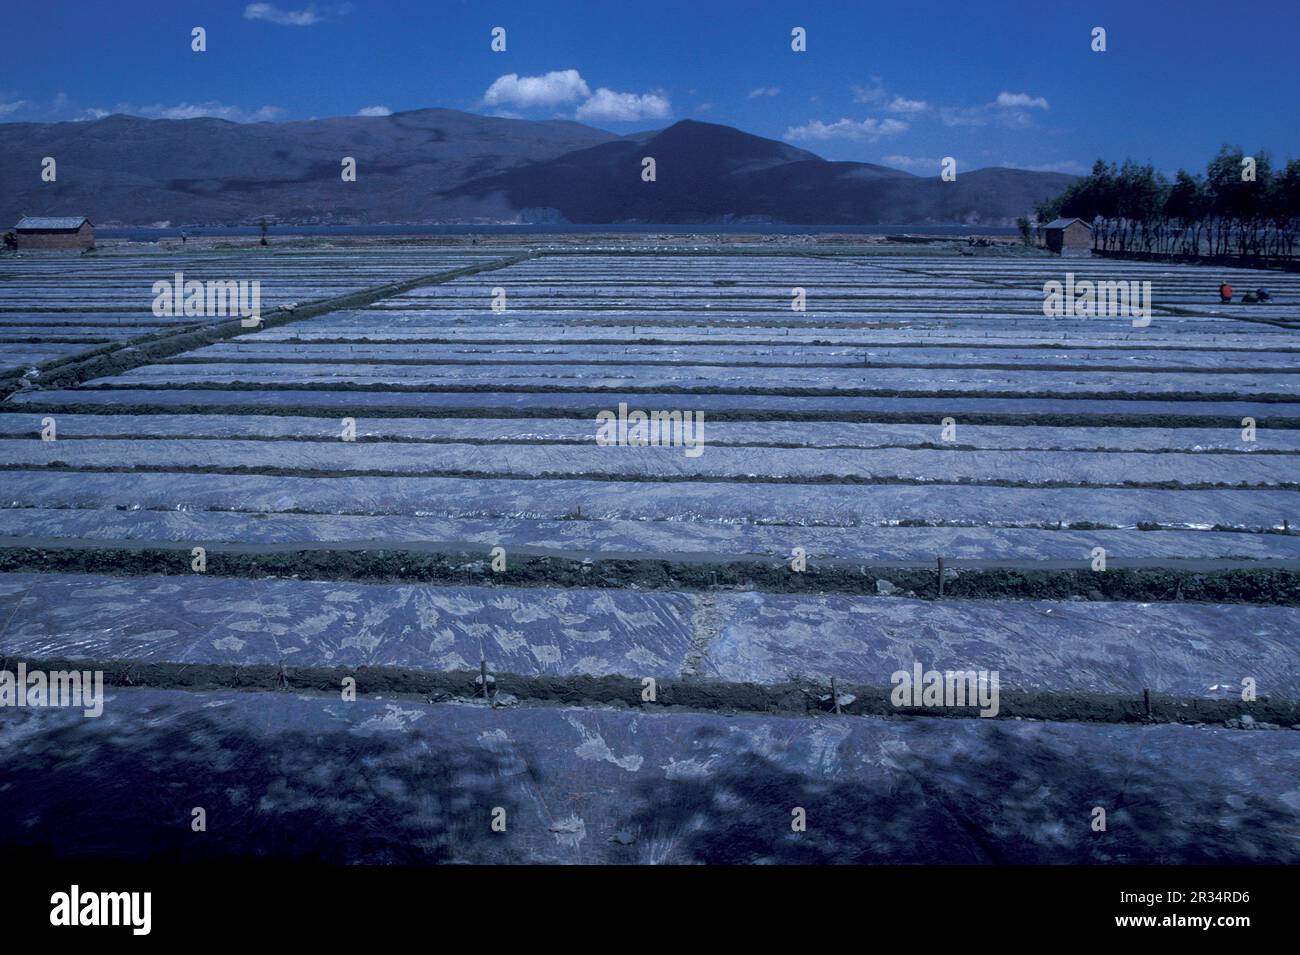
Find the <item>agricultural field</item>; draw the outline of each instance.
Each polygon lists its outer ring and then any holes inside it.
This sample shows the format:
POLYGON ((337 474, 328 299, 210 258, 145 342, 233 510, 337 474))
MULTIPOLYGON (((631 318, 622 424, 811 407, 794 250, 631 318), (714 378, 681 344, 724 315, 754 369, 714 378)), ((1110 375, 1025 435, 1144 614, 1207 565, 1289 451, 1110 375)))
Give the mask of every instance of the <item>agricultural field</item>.
POLYGON ((66 850, 210 858, 279 850, 347 862, 1300 862, 1300 276, 955 247, 620 242, 478 246, 369 245, 9 257, 0 266, 0 472, 0 657, 50 669, 70 661, 106 673, 103 719, 32 709, 0 713, 0 840, 66 850), (179 271, 196 280, 260 279, 264 322, 154 317, 150 285, 179 271), (133 794, 166 789, 177 759, 194 791, 218 792, 239 836, 194 847, 133 794), (1151 282, 1150 321, 1044 316, 1044 282, 1151 282), (997 710, 894 703, 894 674, 922 670, 997 672, 997 710), (697 419, 693 443, 601 442, 600 415, 623 409, 697 419), (79 825, 55 829, 39 809, 54 793, 111 793, 123 810, 107 827, 86 795, 62 800, 79 825), (1273 291, 1267 305, 1219 305, 1220 280, 1273 291), (808 840, 790 832, 790 806, 824 822, 808 840), (496 806, 515 822, 499 837, 481 823, 496 806), (1092 831, 1089 811, 1111 806, 1108 832, 1092 831), (330 792, 330 810, 306 820, 301 809, 330 792))
POLYGON ((147 251, 113 252, 91 256, 25 254, 6 258, 0 266, 0 374, 27 369, 53 360, 75 358, 106 347, 203 324, 205 319, 181 315, 159 316, 153 314, 153 283, 173 280, 178 271, 187 280, 207 281, 240 278, 259 281, 263 308, 273 308, 347 293, 457 267, 474 260, 470 251, 451 255, 439 249, 408 249, 395 261, 381 250, 347 250, 347 269, 339 269, 340 252, 303 250, 270 252, 261 249, 176 251, 164 247, 147 251))

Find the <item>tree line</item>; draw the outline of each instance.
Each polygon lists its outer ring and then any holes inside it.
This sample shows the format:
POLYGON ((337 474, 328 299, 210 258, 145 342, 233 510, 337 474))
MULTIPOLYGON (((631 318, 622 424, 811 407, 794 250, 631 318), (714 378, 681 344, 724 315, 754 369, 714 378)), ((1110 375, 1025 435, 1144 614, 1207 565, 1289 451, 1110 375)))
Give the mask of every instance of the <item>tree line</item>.
POLYGON ((1127 160, 1120 166, 1098 159, 1090 174, 1073 182, 1062 195, 1036 206, 1037 221, 1042 225, 1059 217, 1079 218, 1093 225, 1094 249, 1197 255, 1293 256, 1300 231, 1300 160, 1292 160, 1277 170, 1265 151, 1246 156, 1240 147, 1224 145, 1208 164, 1204 175, 1180 169, 1172 182, 1151 167, 1127 160))

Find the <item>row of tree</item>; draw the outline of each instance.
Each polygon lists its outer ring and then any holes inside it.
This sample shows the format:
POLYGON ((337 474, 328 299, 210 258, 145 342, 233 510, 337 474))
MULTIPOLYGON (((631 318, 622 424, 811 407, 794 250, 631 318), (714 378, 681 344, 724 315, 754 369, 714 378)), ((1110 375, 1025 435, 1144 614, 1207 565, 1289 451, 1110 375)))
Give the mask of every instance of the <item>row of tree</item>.
POLYGON ((1063 194, 1036 207, 1037 220, 1041 225, 1060 217, 1079 218, 1093 225, 1094 248, 1196 255, 1293 256, 1300 231, 1300 160, 1292 160, 1277 171, 1263 150, 1247 157, 1240 148, 1224 145, 1208 165, 1204 175, 1179 170, 1173 182, 1151 167, 1128 160, 1118 167, 1098 159, 1089 175, 1073 182, 1063 194))

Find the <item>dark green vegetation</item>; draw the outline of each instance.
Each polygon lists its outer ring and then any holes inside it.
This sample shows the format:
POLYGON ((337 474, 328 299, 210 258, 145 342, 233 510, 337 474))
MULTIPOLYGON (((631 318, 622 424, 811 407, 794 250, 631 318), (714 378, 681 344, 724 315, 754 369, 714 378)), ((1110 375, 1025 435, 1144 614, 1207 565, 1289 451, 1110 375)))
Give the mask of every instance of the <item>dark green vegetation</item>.
MULTIPOLYGON (((492 572, 481 553, 387 547, 294 549, 285 545, 272 550, 211 545, 207 550, 207 574, 245 578, 298 577, 307 579, 555 587, 632 587, 657 590, 753 589, 777 593, 877 595, 876 581, 886 579, 901 591, 926 599, 941 599, 935 567, 880 565, 842 560, 809 563, 807 571, 794 574, 785 561, 620 559, 516 556, 504 572, 492 572)), ((1251 566, 1233 569, 1133 568, 1113 567, 1100 574, 1086 569, 1038 569, 1031 566, 977 567, 949 565, 943 596, 955 599, 1079 599, 1116 601, 1242 603, 1300 606, 1300 570, 1251 566)), ((189 571, 190 548, 186 545, 119 547, 97 544, 72 546, 0 546, 0 572, 30 571, 136 575, 177 574, 189 571)))
MULTIPOLYGON (((1009 425, 1070 427, 1168 428, 1173 427, 1240 429, 1240 418, 1218 415, 1109 414, 1046 412, 974 412, 962 414, 962 421, 974 425, 1009 425)), ((281 404, 138 404, 125 401, 108 405, 62 400, 33 400, 22 404, 22 410, 40 413, 93 414, 228 414, 314 416, 354 410, 342 393, 335 404, 295 405, 289 402, 281 404)), ((933 424, 933 412, 765 410, 710 410, 709 421, 829 421, 854 423, 933 424)), ((546 417, 591 420, 608 402, 583 407, 546 405, 544 395, 526 409, 507 406, 465 407, 460 405, 422 406, 421 413, 434 417, 481 418, 523 418, 546 417)), ((411 406, 367 406, 364 413, 369 418, 404 418, 412 416, 411 406)), ((1259 416, 1255 417, 1259 428, 1300 430, 1300 418, 1259 416)), ((123 360, 119 371, 127 371, 140 365, 132 360, 123 360)), ((1107 394, 1107 399, 1124 399, 1124 394, 1107 394)))
MULTIPOLYGON (((486 700, 478 671, 439 672, 399 667, 307 667, 293 666, 150 663, 132 661, 0 656, 0 669, 14 670, 21 661, 31 670, 102 670, 105 687, 143 687, 197 691, 228 690, 315 693, 337 697, 345 679, 355 679, 357 695, 431 702, 480 700, 494 705, 567 706, 611 706, 655 712, 685 711, 815 716, 835 711, 828 684, 802 679, 773 684, 738 683, 704 679, 657 680, 655 702, 644 701, 642 680, 619 676, 530 676, 492 673, 486 700)), ((996 719, 1148 724, 1165 723, 1200 724, 1226 722, 1247 714, 1258 722, 1280 726, 1300 725, 1300 702, 1262 698, 1251 703, 1149 694, 1134 699, 1111 694, 1001 690, 996 719)), ((836 685, 840 713, 854 716, 968 718, 974 715, 971 706, 894 707, 890 687, 860 686, 841 682, 836 685)))
POLYGON ((1208 165, 1204 176, 1179 169, 1173 184, 1151 166, 1127 160, 1120 166, 1098 159, 1089 175, 1070 184, 1061 195, 1036 207, 1040 225, 1059 217, 1079 218, 1094 224, 1094 246, 1098 249, 1216 256, 1293 257, 1300 232, 1300 159, 1294 159, 1276 170, 1268 154, 1261 150, 1253 154, 1253 177, 1245 181, 1245 155, 1240 147, 1224 145, 1208 165))

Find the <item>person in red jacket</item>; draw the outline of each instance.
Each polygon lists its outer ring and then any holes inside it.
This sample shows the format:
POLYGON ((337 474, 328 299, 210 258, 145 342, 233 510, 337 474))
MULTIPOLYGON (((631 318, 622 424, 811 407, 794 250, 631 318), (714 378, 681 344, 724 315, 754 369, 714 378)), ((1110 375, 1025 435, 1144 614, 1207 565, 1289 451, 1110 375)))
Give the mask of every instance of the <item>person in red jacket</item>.
POLYGON ((1221 302, 1225 304, 1231 302, 1234 291, 1232 287, 1226 281, 1221 283, 1219 290, 1221 298, 1221 302))

